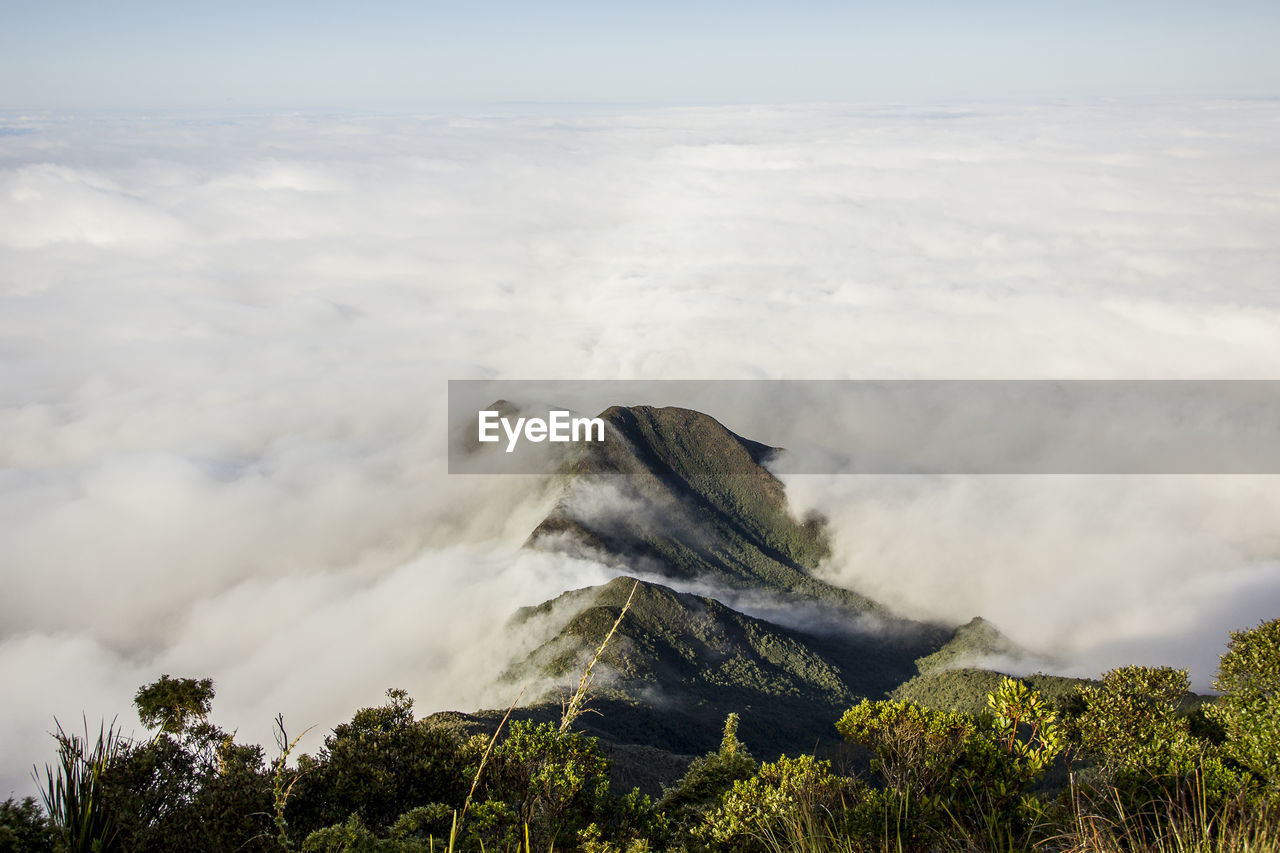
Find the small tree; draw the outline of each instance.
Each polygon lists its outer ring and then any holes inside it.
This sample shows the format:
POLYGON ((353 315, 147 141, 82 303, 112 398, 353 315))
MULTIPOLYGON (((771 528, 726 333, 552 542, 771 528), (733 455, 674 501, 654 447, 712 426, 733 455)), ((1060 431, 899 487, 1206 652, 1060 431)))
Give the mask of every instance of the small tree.
POLYGON ((885 790, 869 800, 883 812, 885 821, 893 820, 900 837, 912 836, 914 843, 925 843, 931 833, 962 831, 989 835, 996 828, 1011 841, 1027 836, 1035 810, 1025 792, 1051 765, 1063 747, 1056 715, 1040 695, 1019 681, 1007 677, 988 698, 989 713, 978 717, 956 712, 945 712, 902 701, 865 701, 842 716, 836 727, 846 738, 873 751, 871 767, 885 781, 885 790))
POLYGON ((173 678, 166 673, 159 680, 139 688, 133 700, 142 724, 150 728, 159 728, 162 733, 177 737, 181 736, 193 722, 204 722, 210 713, 215 693, 213 679, 173 678))
POLYGON ((738 714, 732 712, 726 719, 721 744, 718 750, 694 760, 682 778, 674 785, 665 789, 657 805, 658 811, 667 817, 676 831, 684 832, 701 822, 704 816, 736 782, 750 779, 759 768, 758 762, 753 758, 745 745, 737 739, 738 714))
POLYGON ((1100 686, 1083 688, 1078 697, 1078 710, 1071 722, 1072 736, 1078 749, 1098 764, 1085 778, 1087 788, 1095 788, 1095 807, 1106 811, 1113 808, 1135 815, 1175 804, 1193 814, 1216 810, 1239 790, 1239 778, 1225 766, 1218 747, 1193 735, 1190 718, 1182 712, 1189 693, 1188 671, 1166 667, 1124 666, 1105 673, 1100 686), (1089 775, 1100 776, 1101 786, 1089 781, 1089 775))
POLYGON ((287 802, 287 821, 299 842, 314 830, 342 823, 354 812, 370 832, 383 833, 407 810, 436 802, 459 808, 465 795, 463 743, 453 730, 427 719, 414 719, 412 698, 402 689, 389 689, 385 704, 358 710, 349 722, 337 725, 314 757, 305 755, 298 758, 299 779, 287 802))
POLYGON ((105 775, 107 799, 117 818, 123 846, 134 853, 170 850, 210 850, 233 849, 246 853, 263 849, 265 833, 269 826, 270 784, 264 772, 262 750, 258 745, 236 744, 233 737, 209 721, 214 691, 212 679, 174 678, 167 674, 136 691, 134 703, 140 719, 146 726, 157 729, 155 737, 126 744, 105 775))
POLYGON ((1250 772, 1275 793, 1280 793, 1280 619, 1275 619, 1248 630, 1232 632, 1227 651, 1222 655, 1214 687, 1223 694, 1217 702, 1206 709, 1206 714, 1222 726, 1226 736, 1223 748, 1227 756, 1250 772))
POLYGON ((53 853, 55 836, 47 818, 33 797, 27 797, 21 800, 10 798, 0 804, 0 853, 53 853))

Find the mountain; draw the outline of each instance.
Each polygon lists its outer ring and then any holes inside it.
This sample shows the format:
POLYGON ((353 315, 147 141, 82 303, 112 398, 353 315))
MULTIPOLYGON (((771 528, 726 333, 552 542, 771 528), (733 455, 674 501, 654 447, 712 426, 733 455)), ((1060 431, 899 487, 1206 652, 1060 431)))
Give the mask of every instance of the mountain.
POLYGON ((581 553, 626 570, 741 591, 776 593, 808 601, 830 602, 854 612, 893 619, 886 609, 866 596, 825 583, 811 574, 831 550, 821 517, 796 520, 787 509, 783 484, 763 465, 778 449, 736 435, 710 416, 689 409, 615 406, 599 415, 607 423, 605 442, 587 445, 569 467, 570 485, 559 505, 529 536, 529 547, 581 553))
POLYGON ((736 711, 742 715, 740 736, 763 755, 814 749, 815 744, 837 740, 833 723, 848 706, 867 697, 881 697, 916 674, 919 651, 936 648, 935 642, 859 630, 855 624, 821 623, 816 630, 788 627, 735 610, 714 598, 681 592, 657 583, 620 576, 605 585, 570 591, 537 606, 523 609, 512 618, 515 625, 560 616, 554 634, 507 674, 509 682, 553 684, 561 696, 570 689, 631 596, 630 607, 598 663, 593 705, 608 702, 614 707, 589 721, 589 726, 613 741, 655 744, 681 752, 701 752, 713 743, 726 715, 736 711), (662 739, 653 739, 652 723, 636 727, 636 708, 659 709, 664 718, 662 739))
MULTIPOLYGON (((1017 655, 1017 648, 983 619, 957 628, 905 619, 866 595, 829 584, 814 574, 831 550, 824 519, 816 515, 797 519, 788 507, 784 486, 766 467, 779 449, 738 435, 708 415, 688 409, 614 406, 604 411, 606 441, 579 445, 565 466, 564 493, 550 514, 531 532, 525 547, 587 557, 618 569, 623 576, 601 586, 573 590, 515 613, 510 627, 546 638, 503 676, 507 682, 533 685, 534 703, 520 715, 551 720, 635 588, 629 609, 597 666, 591 706, 600 713, 579 718, 579 725, 620 749, 658 749, 670 757, 703 753, 716 743, 726 714, 741 714, 740 735, 761 757, 837 745, 834 721, 857 700, 884 697, 926 671, 940 671, 990 654, 1017 655)), ((493 712, 475 718, 492 722, 493 712)))
POLYGON ((975 617, 969 622, 955 630, 950 639, 938 650, 917 660, 916 665, 921 674, 951 670, 967 665, 971 666, 986 658, 999 657, 1016 657, 1023 654, 1023 650, 1007 638, 991 623, 980 617, 975 617))

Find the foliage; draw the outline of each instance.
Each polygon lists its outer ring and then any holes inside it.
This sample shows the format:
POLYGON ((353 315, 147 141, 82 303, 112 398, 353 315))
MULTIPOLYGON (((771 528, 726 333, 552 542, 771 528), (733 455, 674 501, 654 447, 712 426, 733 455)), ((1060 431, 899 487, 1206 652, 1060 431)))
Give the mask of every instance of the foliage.
POLYGON ((393 840, 402 842, 415 841, 428 841, 447 838, 454 821, 455 810, 442 803, 432 803, 411 809, 400 816, 390 828, 389 837, 393 840))
POLYGON ((778 761, 762 765, 757 773, 749 779, 736 781, 716 808, 707 813, 702 824, 694 829, 693 834, 718 850, 769 850, 779 839, 801 837, 811 834, 813 829, 844 814, 861 796, 861 787, 852 779, 832 774, 829 762, 815 760, 812 756, 804 755, 797 758, 781 757, 778 761))
POLYGON ((174 736, 181 735, 192 722, 203 722, 210 713, 215 692, 212 679, 172 678, 166 673, 154 683, 139 688, 133 700, 141 722, 148 728, 159 728, 162 733, 174 736))
POLYGON ((51 853, 54 849, 55 832, 33 797, 27 797, 22 800, 8 799, 0 804, 0 853, 51 853))
POLYGON ((481 841, 487 836, 501 838, 518 837, 526 826, 535 847, 543 848, 573 838, 590 824, 604 818, 608 804, 608 762, 599 752, 596 740, 574 732, 561 731, 556 724, 518 721, 511 725, 508 735, 493 751, 482 782, 479 800, 469 813, 466 831, 481 841))
POLYGON ((117 817, 124 846, 131 851, 204 850, 274 850, 269 841, 270 784, 260 746, 235 743, 234 738, 206 720, 214 693, 210 679, 173 679, 166 675, 158 681, 139 690, 135 702, 141 720, 161 729, 152 740, 124 744, 104 778, 108 801, 117 817))
POLYGON ((117 820, 117 813, 107 794, 106 774, 124 750, 125 744, 113 722, 110 727, 101 726, 95 742, 91 746, 86 721, 84 737, 67 733, 57 723, 58 767, 45 767, 45 787, 40 794, 56 834, 60 849, 73 853, 105 853, 124 849, 117 820))
POLYGON ((991 714, 985 730, 1000 756, 999 762, 992 769, 992 784, 999 786, 996 793, 1001 796, 1017 796, 1047 770, 1064 747, 1064 738, 1057 720, 1057 714, 1039 694, 1020 681, 1006 677, 997 690, 987 698, 991 714))
POLYGON ((302 756, 297 764, 300 774, 285 811, 293 836, 304 838, 312 831, 346 821, 353 814, 358 815, 365 826, 378 833, 387 829, 407 810, 431 803, 444 803, 455 809, 462 804, 465 763, 462 740, 450 729, 413 717, 413 702, 403 690, 388 690, 386 705, 358 710, 350 722, 335 727, 316 757, 302 756))
POLYGON ((1251 853, 1280 848, 1280 809, 1276 788, 1280 619, 1232 635, 1215 683, 1223 696, 1207 704, 1190 695, 1184 670, 1123 666, 1080 690, 1060 708, 1026 681, 965 675, 965 681, 992 685, 980 714, 936 709, 899 698, 858 703, 841 716, 837 728, 875 775, 868 782, 835 773, 829 763, 807 754, 758 765, 738 736, 738 714, 726 717, 718 749, 693 761, 656 804, 637 790, 620 798, 610 793, 609 763, 596 739, 570 730, 563 718, 518 721, 466 738, 463 719, 416 720, 408 694, 391 689, 383 706, 358 710, 350 722, 337 726, 314 757, 302 756, 295 771, 284 767, 290 744, 280 721, 281 757, 267 767, 259 746, 240 744, 209 721, 212 681, 164 677, 138 691, 138 715, 158 730, 152 738, 132 743, 104 725, 95 739, 57 730, 58 763, 45 769, 44 815, 31 799, 0 804, 0 850, 64 851, 279 850, 421 853, 431 850, 579 850, 589 853, 748 850, 990 851, 1251 853), (288 821, 281 837, 273 824, 273 779, 288 821), (1070 782, 1061 757, 1070 753, 1070 782), (279 795, 295 779, 294 796, 279 795))
POLYGON ((719 749, 693 761, 684 775, 674 786, 665 789, 656 807, 670 823, 673 830, 685 832, 702 822, 704 816, 735 783, 751 778, 760 766, 737 736, 739 716, 731 713, 726 719, 721 743, 719 749))
POLYGON ((1227 652, 1222 655, 1214 687, 1223 694, 1219 701, 1205 709, 1208 717, 1222 727, 1225 735, 1223 751, 1230 759, 1254 775, 1274 795, 1280 795, 1280 619, 1274 619, 1249 630, 1232 632, 1227 652))
POLYGON ((850 741, 870 749, 873 754, 870 769, 882 778, 887 787, 919 801, 928 801, 939 797, 954 777, 953 772, 964 756, 965 747, 977 730, 973 717, 958 713, 937 711, 902 701, 864 701, 847 712, 837 723, 837 730, 850 741))
POLYGON ((432 849, 431 840, 419 840, 415 838, 380 838, 365 826, 358 815, 353 814, 347 821, 317 830, 308 835, 302 846, 303 853, 429 853, 432 849))
POLYGON ((1104 797, 1094 796, 1099 806, 1130 813, 1143 812, 1152 801, 1202 801, 1206 808, 1221 807, 1239 788, 1239 778, 1226 767, 1216 746, 1193 735, 1189 717, 1181 711, 1190 688, 1186 671, 1163 667, 1125 666, 1105 673, 1101 685, 1081 690, 1078 709, 1070 721, 1069 730, 1077 749, 1096 763, 1095 771, 1085 774, 1085 783, 1106 793, 1104 797))
POLYGON ((999 824, 1004 834, 1021 839, 1029 832, 1036 809, 1023 794, 1046 771, 1064 747, 1056 713, 1039 694, 1016 680, 1005 678, 988 700, 989 713, 980 717, 931 709, 900 701, 863 702, 848 711, 837 724, 837 729, 849 740, 872 751, 871 769, 881 777, 886 791, 868 802, 878 802, 879 811, 897 827, 909 821, 908 835, 924 837, 944 831, 990 833, 993 824, 999 824))

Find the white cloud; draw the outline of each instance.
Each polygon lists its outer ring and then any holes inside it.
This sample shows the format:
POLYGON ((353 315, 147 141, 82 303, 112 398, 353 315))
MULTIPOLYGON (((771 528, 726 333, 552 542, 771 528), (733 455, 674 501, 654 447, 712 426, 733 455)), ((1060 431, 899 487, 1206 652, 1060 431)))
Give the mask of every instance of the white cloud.
POLYGON ((957 623, 981 614, 1035 653, 1052 657, 1067 674, 1094 676, 1111 667, 1129 663, 1191 667, 1196 687, 1207 689, 1231 630, 1249 627, 1280 614, 1280 542, 1271 520, 1280 509, 1280 486, 1272 476, 827 477, 786 477, 791 497, 800 507, 816 505, 832 517, 836 551, 823 573, 915 616, 957 623))
MULTIPOLYGON (((478 673, 502 656, 483 647, 484 630, 512 609, 603 576, 599 566, 517 553, 549 498, 528 478, 450 478, 443 472, 446 378, 1279 377, 1280 158, 1271 142, 1280 113, 1271 101, 945 109, 719 109, 465 117, 13 118, 28 132, 0 135, 0 521, 5 594, 0 601, 0 676, 17 698, 0 710, 1 788, 27 789, 26 767, 49 756, 51 716, 130 714, 132 691, 163 671, 216 678, 218 721, 262 739, 274 712, 328 728, 394 684, 411 688, 425 709, 477 701, 478 673)), ((832 512, 842 547, 834 571, 914 612, 990 616, 1028 642, 1058 643, 1082 668, 1132 656, 1195 665, 1202 682, 1224 626, 1242 627, 1276 609, 1275 487, 1266 479, 1031 486, 976 482, 796 481, 802 499, 832 512)))

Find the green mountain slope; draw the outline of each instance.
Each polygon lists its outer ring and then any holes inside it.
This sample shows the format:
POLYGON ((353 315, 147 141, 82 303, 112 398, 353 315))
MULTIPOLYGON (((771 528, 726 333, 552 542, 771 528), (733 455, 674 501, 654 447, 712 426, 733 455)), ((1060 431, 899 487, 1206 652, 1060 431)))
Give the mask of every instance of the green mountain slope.
MULTIPOLYGON (((1005 676, 1001 673, 983 669, 963 668, 947 670, 931 670, 909 680, 892 691, 892 698, 911 702, 940 710, 955 711, 976 714, 987 710, 987 696, 996 689, 1005 676)), ((1072 695, 1081 687, 1099 683, 1093 680, 1038 674, 1021 679, 1052 702, 1059 705, 1072 695)))
POLYGON ((960 668, 966 664, 974 664, 985 658, 995 656, 1015 657, 1023 654, 1023 650, 1005 636, 991 623, 979 616, 956 629, 949 641, 935 652, 916 660, 920 674, 960 668))
MULTIPOLYGON (((824 702, 838 702, 868 691, 852 684, 818 638, 745 615, 711 598, 679 593, 659 584, 639 582, 628 614, 602 658, 620 688, 644 684, 681 692, 745 691, 759 697, 791 697, 824 702)), ((535 651, 527 663, 548 676, 571 676, 581 670, 583 654, 591 652, 615 621, 636 581, 622 576, 603 586, 568 592, 543 606, 574 609, 574 614, 553 639, 535 651)), ((891 680, 910 663, 900 659, 869 688, 874 692, 880 684, 891 680)))
POLYGON ((588 725, 607 738, 626 743, 646 743, 681 752, 706 751, 728 712, 741 712, 743 740, 764 755, 812 749, 817 742, 837 740, 833 726, 842 711, 863 698, 883 696, 914 675, 922 643, 901 636, 848 630, 816 634, 775 624, 737 611, 712 598, 677 592, 663 585, 620 577, 602 586, 575 590, 515 614, 514 623, 561 615, 555 634, 506 675, 510 682, 552 684, 566 693, 623 609, 634 585, 632 604, 597 666, 596 697, 614 709, 590 720, 588 725), (637 725, 637 709, 664 715, 666 723, 637 725), (682 733, 671 741, 673 727, 682 733))

